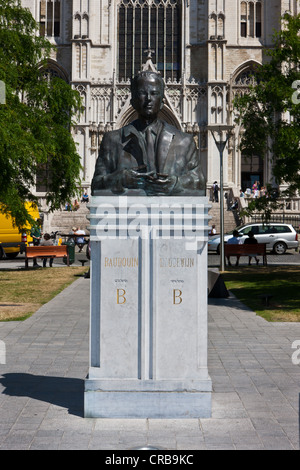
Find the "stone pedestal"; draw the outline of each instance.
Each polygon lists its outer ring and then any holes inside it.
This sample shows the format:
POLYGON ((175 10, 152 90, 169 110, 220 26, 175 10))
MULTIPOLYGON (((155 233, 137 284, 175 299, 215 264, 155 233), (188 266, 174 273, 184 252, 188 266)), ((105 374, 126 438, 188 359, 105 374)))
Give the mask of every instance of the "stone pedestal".
POLYGON ((125 418, 188 418, 211 417, 211 383, 207 367, 207 262, 208 200, 204 197, 172 197, 96 196, 90 200, 91 262, 90 369, 85 383, 84 404, 85 417, 125 418))

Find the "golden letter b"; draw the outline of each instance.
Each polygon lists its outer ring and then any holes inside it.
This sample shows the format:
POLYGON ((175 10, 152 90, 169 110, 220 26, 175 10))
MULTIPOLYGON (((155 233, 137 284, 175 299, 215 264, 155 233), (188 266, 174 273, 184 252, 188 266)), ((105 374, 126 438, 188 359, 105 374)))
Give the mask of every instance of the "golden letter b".
POLYGON ((117 289, 117 304, 125 304, 126 300, 125 296, 126 292, 125 289, 117 289))
POLYGON ((178 305, 182 303, 182 291, 178 289, 173 289, 173 303, 174 305, 178 305))

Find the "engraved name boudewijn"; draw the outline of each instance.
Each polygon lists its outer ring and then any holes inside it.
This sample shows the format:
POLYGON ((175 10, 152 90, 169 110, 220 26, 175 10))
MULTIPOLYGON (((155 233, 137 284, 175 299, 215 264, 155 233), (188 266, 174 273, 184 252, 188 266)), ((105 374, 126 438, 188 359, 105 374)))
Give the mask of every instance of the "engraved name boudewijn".
POLYGON ((160 258, 160 267, 165 268, 190 268, 194 267, 195 263, 195 259, 194 258, 186 257, 176 257, 172 258, 160 258))

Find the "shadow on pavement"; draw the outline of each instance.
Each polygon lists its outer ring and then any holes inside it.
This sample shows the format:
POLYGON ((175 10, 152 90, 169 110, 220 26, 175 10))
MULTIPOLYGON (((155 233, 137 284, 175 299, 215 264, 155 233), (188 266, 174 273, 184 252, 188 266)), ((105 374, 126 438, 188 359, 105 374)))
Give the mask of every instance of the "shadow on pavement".
POLYGON ((226 307, 240 310, 245 311, 252 311, 252 309, 251 309, 244 304, 238 299, 229 291, 229 297, 227 298, 213 298, 209 297, 208 300, 208 305, 213 306, 211 305, 216 305, 216 306, 220 305, 224 305, 226 307))
POLYGON ((23 373, 9 373, 1 375, 0 380, 0 384, 5 388, 2 393, 11 396, 27 397, 46 402, 66 408, 68 408, 70 414, 83 417, 84 411, 84 381, 78 378, 58 377, 41 376, 23 373))

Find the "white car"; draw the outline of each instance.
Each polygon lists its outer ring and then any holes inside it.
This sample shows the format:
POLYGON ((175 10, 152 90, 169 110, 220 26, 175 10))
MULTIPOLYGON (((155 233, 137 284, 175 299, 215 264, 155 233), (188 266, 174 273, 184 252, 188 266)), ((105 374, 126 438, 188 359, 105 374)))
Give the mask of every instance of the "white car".
MULTIPOLYGON (((265 243, 268 251, 272 250, 277 254, 284 254, 287 249, 297 249, 299 244, 297 232, 295 230, 292 225, 280 223, 271 223, 267 224, 257 223, 251 223, 236 228, 240 236, 243 244, 248 235, 251 230, 259 243, 265 243)), ((208 251, 220 253, 220 235, 216 235, 209 237, 208 244, 208 251)), ((232 232, 224 234, 224 243, 226 243, 228 239, 232 237, 232 232)))

